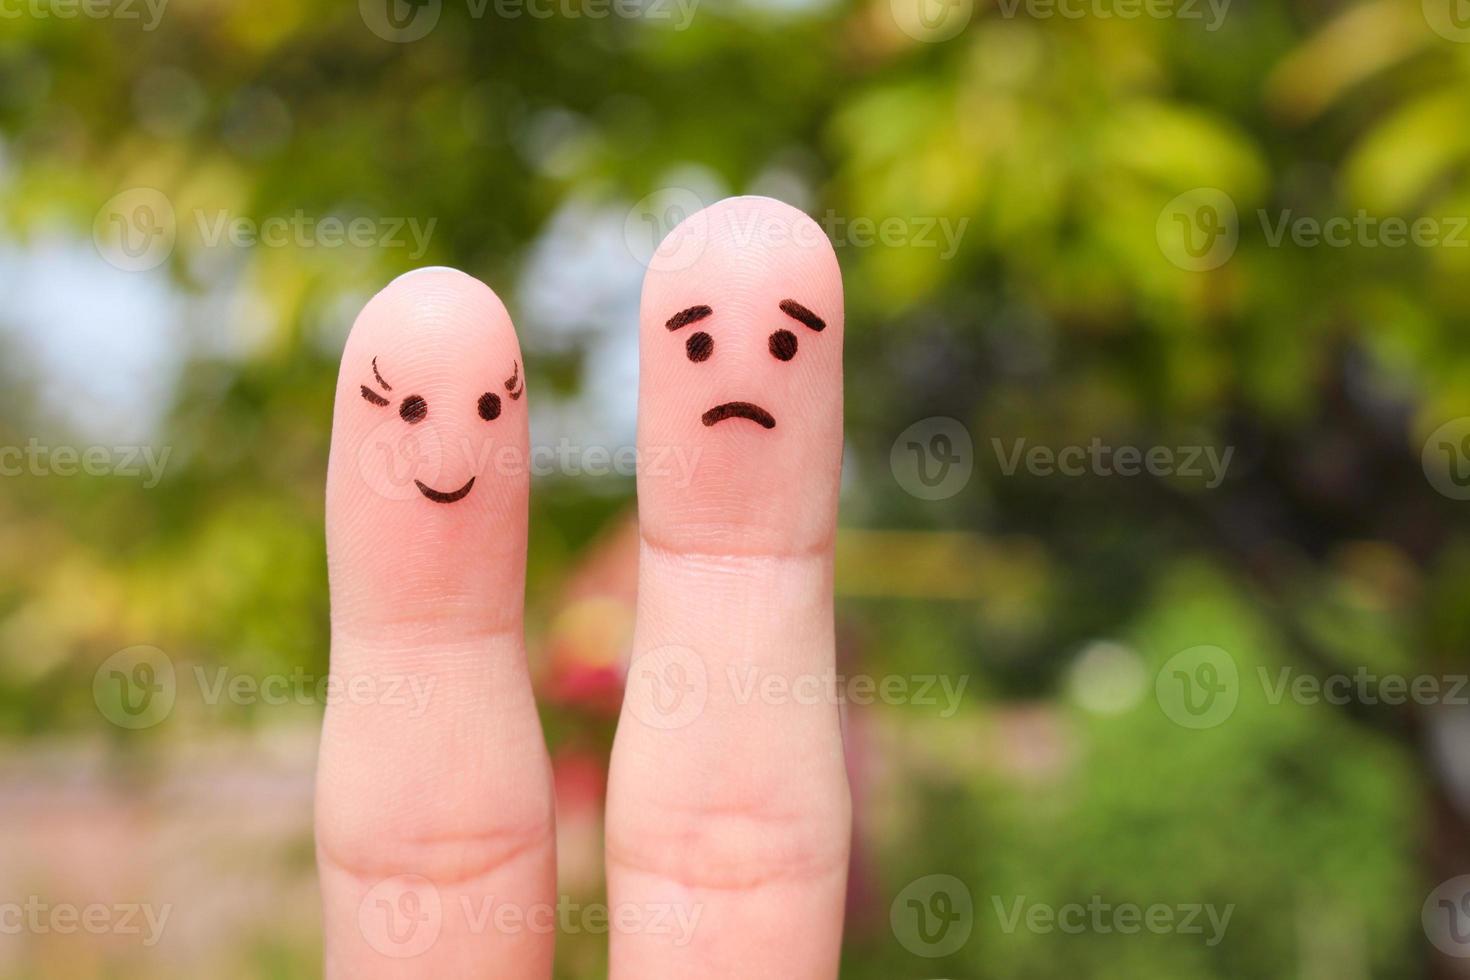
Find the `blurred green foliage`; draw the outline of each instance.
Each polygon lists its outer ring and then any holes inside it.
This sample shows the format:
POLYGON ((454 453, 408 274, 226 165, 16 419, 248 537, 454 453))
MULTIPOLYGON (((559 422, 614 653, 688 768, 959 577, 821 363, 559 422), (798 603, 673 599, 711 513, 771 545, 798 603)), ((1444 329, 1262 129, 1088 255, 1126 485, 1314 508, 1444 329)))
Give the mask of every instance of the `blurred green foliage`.
MULTIPOLYGON (((635 342, 627 279, 638 200, 661 189, 789 193, 836 231, 848 292, 846 528, 912 531, 907 548, 950 533, 979 551, 936 552, 939 572, 977 583, 961 597, 887 590, 876 558, 839 569, 846 669, 970 677, 961 711, 947 719, 920 705, 870 708, 856 758, 861 846, 844 976, 1056 977, 1457 976, 1425 944, 1419 905, 1432 886, 1470 867, 1453 763, 1432 749, 1443 714, 1424 709, 1267 703, 1256 671, 1454 673, 1468 670, 1470 549, 1463 503, 1436 492, 1425 439, 1470 404, 1470 248, 1272 242, 1281 217, 1430 218, 1449 229, 1470 207, 1470 47, 1437 32, 1438 6, 1393 1, 1233 4, 1215 31, 1199 19, 1042 16, 981 3, 956 37, 928 44, 900 29, 899 0, 782 5, 703 0, 687 25, 611 17, 475 17, 453 0, 425 39, 390 44, 341 0, 172 0, 154 31, 117 21, 20 16, 0 22, 0 220, 13 270, 60 238, 113 278, 88 239, 105 201, 134 186, 160 189, 180 217, 178 247, 151 276, 170 284, 183 361, 152 442, 172 448, 167 477, 153 488, 119 478, 6 477, 0 501, 0 728, 23 752, 28 740, 107 737, 120 757, 238 728, 270 727, 273 709, 225 706, 140 733, 110 727, 90 700, 93 671, 115 650, 146 642, 189 664, 253 674, 326 670, 327 626, 321 499, 337 354, 356 307, 390 277, 420 263, 456 265, 494 285, 516 317, 538 399, 576 401, 599 371, 594 344, 635 342), (1231 929, 1216 947, 1189 936, 1005 933, 992 903, 1086 901, 1095 894, 1116 902, 1234 904, 1231 929), (395 248, 210 248, 189 215, 222 212, 257 220, 296 213, 435 220, 426 254, 395 248), (1229 477, 1212 489, 1188 479, 1004 472, 1003 447, 1087 445, 1095 437, 1109 445, 1234 447, 1229 477), (1246 681, 1229 722, 1197 732, 1170 722, 1154 698, 1154 675, 1173 654, 1206 643, 1230 651, 1246 681), (954 955, 928 962, 895 940, 888 905, 908 881, 939 872, 959 876, 975 898, 975 935, 954 955), (903 428, 933 415, 958 418, 974 437, 975 475, 962 493, 938 502, 907 495, 891 471, 890 447, 903 428), (1201 186, 1223 192, 1238 212, 1238 246, 1215 269, 1182 269, 1166 216, 1171 200, 1201 186), (621 303, 574 302, 569 323, 522 299, 545 248, 554 266, 583 223, 609 233, 587 290, 611 289, 621 303), (1106 640, 1144 668, 1139 696, 1113 712, 1076 697, 1081 652, 1106 640), (952 249, 858 241, 853 221, 961 229, 952 249), (1017 720, 1035 717, 1056 751, 1026 772, 1006 761, 1017 720)), ((631 480, 548 477, 533 494, 529 628, 544 634, 563 585, 598 537, 635 503, 631 480)), ((0 445, 85 438, 49 409, 27 332, 67 332, 1 307, 0 445)), ((553 703, 545 713, 551 747, 605 752, 611 719, 553 703)), ((273 941, 235 951, 241 975, 313 975, 316 949, 273 941)), ((566 940, 565 976, 597 976, 600 938, 566 940)))

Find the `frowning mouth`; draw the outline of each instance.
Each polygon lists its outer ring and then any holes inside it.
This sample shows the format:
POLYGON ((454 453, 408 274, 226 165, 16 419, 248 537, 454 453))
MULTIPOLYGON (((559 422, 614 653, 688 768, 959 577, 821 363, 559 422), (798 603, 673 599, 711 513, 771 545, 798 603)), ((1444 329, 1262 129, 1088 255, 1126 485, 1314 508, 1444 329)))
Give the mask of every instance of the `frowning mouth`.
POLYGON ((458 489, 451 492, 444 492, 436 490, 417 480, 414 481, 416 486, 425 497, 434 502, 446 504, 455 502, 463 498, 469 493, 475 482, 475 478, 471 477, 468 482, 458 489))
POLYGON ((702 422, 707 427, 730 418, 744 418, 755 422, 766 429, 774 429, 776 422, 772 415, 759 406, 748 402, 730 402, 713 407, 702 415, 702 422))

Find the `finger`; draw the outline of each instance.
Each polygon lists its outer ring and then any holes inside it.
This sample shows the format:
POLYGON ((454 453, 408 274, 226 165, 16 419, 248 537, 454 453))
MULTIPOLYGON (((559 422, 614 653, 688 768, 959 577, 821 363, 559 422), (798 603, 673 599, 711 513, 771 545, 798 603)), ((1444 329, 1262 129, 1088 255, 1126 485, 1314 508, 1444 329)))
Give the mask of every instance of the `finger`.
POLYGON ((317 849, 323 893, 327 977, 334 978, 486 976, 549 977, 554 936, 548 918, 554 893, 553 813, 550 769, 526 668, 522 626, 528 495, 526 398, 519 348, 509 315, 491 289, 457 270, 428 269, 397 279, 368 303, 346 342, 336 396, 327 488, 327 536, 332 609, 331 683, 320 752, 316 815, 317 849))
POLYGON ((848 857, 850 810, 836 700, 817 689, 834 668, 832 556, 842 437, 841 361, 844 298, 834 252, 817 224, 776 200, 749 197, 726 200, 689 218, 659 247, 645 281, 641 311, 638 487, 641 540, 637 622, 627 690, 614 748, 607 819, 607 862, 614 926, 610 941, 612 977, 812 978, 836 976, 848 857), (816 692, 816 697, 771 696, 772 686, 816 692), (681 453, 691 468, 659 465, 681 453))

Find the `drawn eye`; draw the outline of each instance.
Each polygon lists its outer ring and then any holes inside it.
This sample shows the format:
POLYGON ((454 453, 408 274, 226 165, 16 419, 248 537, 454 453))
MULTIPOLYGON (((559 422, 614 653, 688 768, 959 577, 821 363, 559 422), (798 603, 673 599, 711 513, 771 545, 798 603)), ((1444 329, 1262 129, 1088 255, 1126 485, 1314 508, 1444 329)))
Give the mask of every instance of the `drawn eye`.
MULTIPOLYGON (((366 385, 360 385, 361 396, 372 405, 381 407, 389 405, 389 400, 366 385)), ((391 391, 392 387, 383 377, 379 370, 376 356, 371 361, 372 373, 378 385, 385 391, 391 391)))
POLYGON ((701 362, 706 360, 711 356, 713 348, 713 339, 709 334, 701 331, 693 334, 686 340, 686 352, 689 359, 694 362, 701 362))
POLYGON ((484 421, 492 421, 499 417, 501 410, 501 401, 498 395, 490 391, 481 395, 478 401, 478 414, 484 421))
POLYGON ((779 360, 783 361, 790 361, 796 354, 798 347, 797 337, 790 331, 782 329, 775 332, 769 337, 769 349, 771 354, 779 360))
POLYGON ((411 424, 416 424, 424 420, 427 414, 427 403, 423 397, 416 395, 410 395, 404 399, 399 408, 399 414, 405 421, 411 424))

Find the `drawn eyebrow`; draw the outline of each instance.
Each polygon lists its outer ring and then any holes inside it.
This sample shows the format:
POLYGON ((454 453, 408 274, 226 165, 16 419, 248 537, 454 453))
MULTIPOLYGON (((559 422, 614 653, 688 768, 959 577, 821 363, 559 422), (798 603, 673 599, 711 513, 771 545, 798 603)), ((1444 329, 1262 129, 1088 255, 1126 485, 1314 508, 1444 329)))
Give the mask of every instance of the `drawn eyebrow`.
POLYGON ((363 398, 375 405, 380 407, 389 404, 388 400, 375 392, 366 385, 361 385, 360 390, 363 398))
POLYGON ((514 368, 512 376, 504 382, 505 388, 513 400, 518 400, 525 391, 524 381, 519 379, 519 366, 517 361, 513 361, 514 368), (518 380, 521 383, 518 391, 516 387, 518 380))
POLYGON ((372 360, 372 367, 373 373, 379 385, 386 391, 391 391, 392 387, 384 379, 378 371, 376 355, 372 360))
POLYGON ((821 332, 826 326, 825 321, 803 305, 793 300, 788 299, 780 302, 779 307, 783 312, 815 331, 821 332))
POLYGON ((679 312, 670 318, 665 325, 668 330, 673 331, 706 318, 712 315, 712 308, 707 305, 696 305, 679 312))

